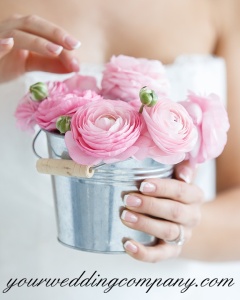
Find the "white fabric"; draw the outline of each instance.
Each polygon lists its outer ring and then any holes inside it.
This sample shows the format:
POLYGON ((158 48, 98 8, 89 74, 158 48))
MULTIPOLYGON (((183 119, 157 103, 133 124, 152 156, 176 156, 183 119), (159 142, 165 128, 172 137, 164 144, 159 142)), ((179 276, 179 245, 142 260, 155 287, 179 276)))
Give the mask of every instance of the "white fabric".
MULTIPOLYGON (((147 287, 116 287, 108 293, 103 293, 104 287, 59 287, 49 288, 41 286, 36 288, 30 287, 13 287, 7 294, 2 294, 1 299, 20 300, 32 299, 36 300, 65 299, 114 299, 167 299, 171 300, 180 299, 211 299, 216 296, 219 300, 227 298, 233 300, 238 299, 240 292, 240 263, 202 263, 185 260, 171 260, 160 263, 152 264, 141 263, 132 259, 126 255, 108 255, 87 253, 70 249, 59 244, 56 238, 55 218, 51 188, 50 177, 37 174, 35 167, 36 159, 31 149, 32 137, 17 129, 13 115, 20 97, 24 94, 31 83, 38 81, 56 78, 55 75, 40 73, 31 73, 13 82, 0 85, 0 129, 1 135, 0 186, 0 286, 1 294, 10 278, 69 278, 73 279, 86 271, 85 278, 91 276, 94 271, 98 271, 99 277, 116 278, 180 278, 201 280, 205 278, 233 278, 235 283, 234 287, 214 287, 210 288, 192 287, 184 293, 180 293, 180 287, 153 287, 149 293, 145 293, 147 287)), ((167 73, 171 82, 173 92, 172 97, 177 100, 185 99, 188 88, 201 93, 213 92, 217 93, 225 99, 225 68, 223 60, 211 56, 199 55, 183 56, 178 58, 174 64, 166 66, 167 73)), ((213 184, 215 180, 214 163, 211 162, 204 166, 200 167, 200 173, 197 179, 198 184, 203 187, 207 198, 211 199, 214 195, 213 184)), ((81 71, 85 74, 98 74, 102 67, 85 65, 81 71)), ((39 146, 42 156, 47 156, 45 149, 39 146)))

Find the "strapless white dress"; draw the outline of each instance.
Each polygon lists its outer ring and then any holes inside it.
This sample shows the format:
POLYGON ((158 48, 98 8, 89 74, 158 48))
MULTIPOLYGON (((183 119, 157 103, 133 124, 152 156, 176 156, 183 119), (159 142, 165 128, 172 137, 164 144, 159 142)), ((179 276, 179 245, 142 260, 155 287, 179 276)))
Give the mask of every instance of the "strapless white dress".
MULTIPOLYGON (((35 169, 36 158, 32 151, 31 145, 33 137, 17 129, 15 124, 14 113, 20 97, 24 94, 31 83, 42 80, 54 79, 63 76, 34 72, 15 81, 0 85, 0 130, 1 134, 0 195, 0 285, 1 299, 20 300, 32 299, 36 300, 65 299, 113 299, 117 300, 128 299, 167 299, 171 300, 186 299, 239 299, 240 291, 240 262, 224 263, 204 263, 187 260, 176 259, 154 264, 148 264, 136 261, 126 255, 112 255, 96 254, 78 251, 60 245, 56 238, 56 228, 50 177, 46 175, 39 175, 35 169), (76 278, 86 270, 84 278, 90 277, 96 270, 99 278, 153 278, 181 278, 193 280, 195 277, 197 283, 206 278, 233 278, 235 283, 232 287, 191 287, 184 293, 180 293, 181 287, 154 287, 146 294, 147 287, 115 287, 108 293, 103 293, 104 287, 43 287, 14 287, 6 294, 1 293, 10 279, 35 278, 76 278)), ((172 98, 179 100, 184 100, 188 89, 202 93, 214 92, 220 95, 225 102, 226 96, 225 64, 222 59, 206 55, 185 55, 180 57, 172 64, 166 66, 167 74, 170 80, 172 88, 172 98)), ((214 185, 215 179, 214 160, 200 167, 197 184, 203 188, 207 199, 213 198, 215 192, 214 185)), ((83 65, 82 74, 91 74, 99 76, 101 70, 100 66, 83 65)), ((44 149, 40 148, 42 156, 48 156, 44 149)))

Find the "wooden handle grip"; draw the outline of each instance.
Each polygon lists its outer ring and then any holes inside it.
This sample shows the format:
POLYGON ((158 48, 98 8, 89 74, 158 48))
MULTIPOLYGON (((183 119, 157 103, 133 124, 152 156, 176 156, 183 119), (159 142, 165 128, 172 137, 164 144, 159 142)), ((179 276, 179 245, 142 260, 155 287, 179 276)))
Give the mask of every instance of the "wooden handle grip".
POLYGON ((94 170, 93 170, 88 166, 80 165, 71 160, 57 159, 39 159, 36 164, 37 171, 40 173, 54 175, 73 177, 91 178, 94 174, 94 170))

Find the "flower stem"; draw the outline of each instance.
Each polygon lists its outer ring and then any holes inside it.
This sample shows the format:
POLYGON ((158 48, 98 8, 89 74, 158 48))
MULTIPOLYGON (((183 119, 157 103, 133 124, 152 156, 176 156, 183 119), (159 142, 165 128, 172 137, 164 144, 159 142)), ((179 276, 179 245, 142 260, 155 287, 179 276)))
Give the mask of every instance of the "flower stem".
POLYGON ((145 105, 143 104, 142 104, 139 110, 139 113, 142 113, 143 111, 143 109, 145 105))

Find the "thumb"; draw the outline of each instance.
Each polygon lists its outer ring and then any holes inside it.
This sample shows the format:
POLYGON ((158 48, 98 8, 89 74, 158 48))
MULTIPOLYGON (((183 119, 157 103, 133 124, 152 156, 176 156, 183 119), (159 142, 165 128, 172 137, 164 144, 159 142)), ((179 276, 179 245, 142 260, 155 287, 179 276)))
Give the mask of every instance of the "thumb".
POLYGON ((196 166, 192 165, 189 161, 184 161, 175 166, 174 175, 175 178, 179 180, 183 181, 187 183, 189 183, 193 182, 194 177, 196 169, 196 166))
POLYGON ((0 59, 4 57, 6 55, 12 50, 14 43, 14 42, 13 38, 3 38, 5 39, 0 39, 0 59))

